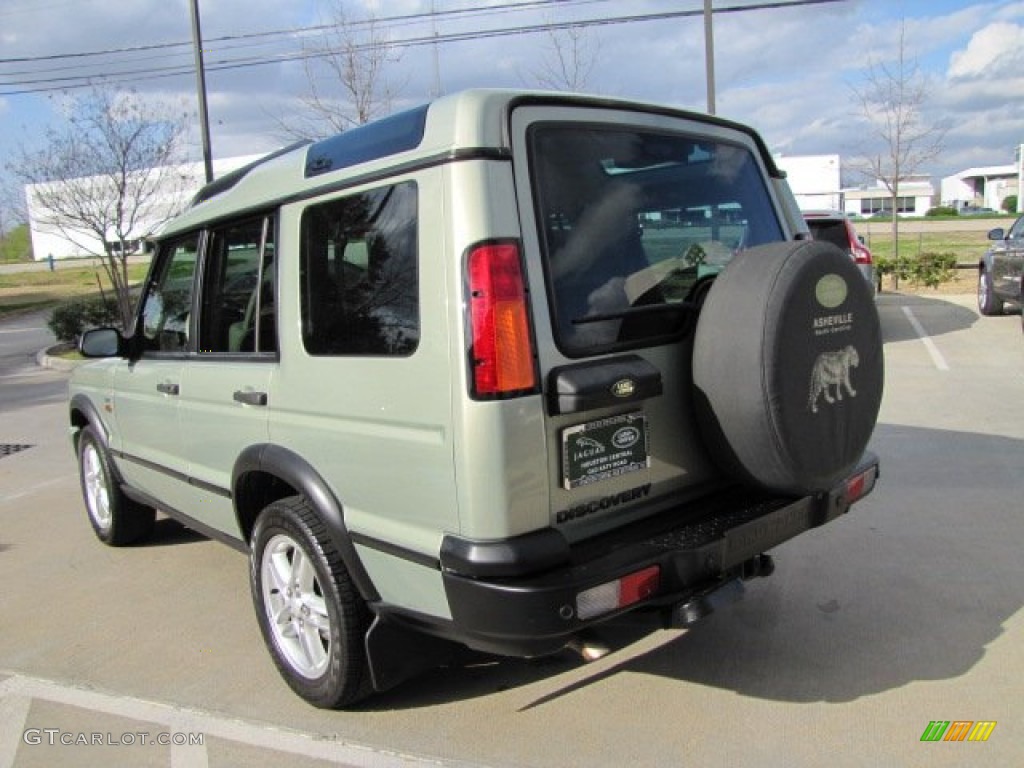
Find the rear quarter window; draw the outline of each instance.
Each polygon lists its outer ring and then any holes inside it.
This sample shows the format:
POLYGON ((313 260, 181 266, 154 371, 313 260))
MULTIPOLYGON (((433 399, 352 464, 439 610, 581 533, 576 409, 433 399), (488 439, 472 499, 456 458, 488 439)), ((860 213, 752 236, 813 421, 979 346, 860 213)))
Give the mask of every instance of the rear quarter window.
POLYGON ((301 295, 303 342, 308 354, 329 356, 342 355, 401 356, 412 354, 418 346, 420 331, 417 240, 417 188, 414 182, 405 182, 312 205, 303 213, 301 228, 301 295))
POLYGON ((739 250, 784 238, 759 165, 748 147, 703 137, 572 123, 537 123, 527 133, 534 197, 549 288, 556 339, 564 354, 578 356, 653 343, 670 337, 687 327, 684 303, 699 281, 715 276, 739 250))

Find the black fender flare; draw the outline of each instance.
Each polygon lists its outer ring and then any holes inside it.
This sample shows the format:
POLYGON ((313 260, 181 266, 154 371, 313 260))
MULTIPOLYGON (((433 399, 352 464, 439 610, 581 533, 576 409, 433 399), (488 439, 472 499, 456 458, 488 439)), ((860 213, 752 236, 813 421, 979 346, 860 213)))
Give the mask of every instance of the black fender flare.
POLYGON ((97 407, 89 397, 82 393, 73 395, 69 403, 69 411, 70 423, 73 428, 80 429, 84 425, 76 423, 74 413, 77 411, 82 413, 86 422, 91 426, 95 427, 105 447, 109 449, 109 431, 97 407))
POLYGON ((237 522, 247 542, 252 528, 246 525, 238 511, 258 502, 258 494, 246 480, 247 475, 257 472, 271 475, 286 483, 307 498, 325 525, 330 538, 364 600, 369 603, 380 602, 380 597, 359 557, 345 523, 343 507, 322 476, 300 455, 282 446, 271 444, 258 444, 246 448, 236 460, 232 475, 232 494, 237 522))

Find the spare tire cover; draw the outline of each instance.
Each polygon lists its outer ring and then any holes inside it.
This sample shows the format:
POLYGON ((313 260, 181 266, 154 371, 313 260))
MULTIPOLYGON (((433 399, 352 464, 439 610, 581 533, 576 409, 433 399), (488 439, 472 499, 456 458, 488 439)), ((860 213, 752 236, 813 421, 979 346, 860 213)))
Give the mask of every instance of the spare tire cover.
POLYGON ((828 490, 850 473, 864 452, 876 422, 882 397, 884 370, 880 325, 874 300, 864 279, 850 257, 831 244, 811 240, 762 245, 737 254, 714 282, 699 316, 693 350, 694 399, 700 431, 717 465, 736 479, 774 490, 805 494, 828 490))

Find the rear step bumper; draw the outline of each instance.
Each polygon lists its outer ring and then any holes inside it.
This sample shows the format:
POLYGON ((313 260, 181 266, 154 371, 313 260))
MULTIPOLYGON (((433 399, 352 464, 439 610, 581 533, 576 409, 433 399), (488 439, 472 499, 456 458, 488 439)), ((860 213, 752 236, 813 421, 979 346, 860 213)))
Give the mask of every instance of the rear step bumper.
POLYGON ((663 610, 666 626, 686 626, 704 615, 725 597, 737 597, 736 581, 771 573, 771 560, 760 555, 809 529, 828 523, 848 511, 850 505, 872 491, 879 474, 877 457, 867 453, 849 479, 826 494, 799 498, 728 494, 713 498, 695 510, 687 506, 670 510, 639 524, 570 547, 554 529, 505 541, 481 543, 446 537, 441 556, 442 571, 456 636, 470 647, 489 652, 522 656, 541 655, 558 651, 580 632, 625 611, 643 608, 663 610), (579 618, 577 600, 580 593, 657 566, 657 588, 628 606, 586 619, 579 618))

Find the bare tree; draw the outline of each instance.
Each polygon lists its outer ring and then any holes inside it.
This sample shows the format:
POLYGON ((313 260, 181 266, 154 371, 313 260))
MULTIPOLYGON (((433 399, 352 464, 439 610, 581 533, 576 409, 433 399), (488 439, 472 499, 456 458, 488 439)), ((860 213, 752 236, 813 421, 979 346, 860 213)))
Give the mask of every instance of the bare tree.
POLYGON ((537 85, 554 90, 578 92, 586 90, 590 76, 596 63, 600 46, 591 40, 586 29, 581 26, 573 26, 561 30, 549 29, 547 45, 540 59, 538 69, 532 73, 532 79, 537 85))
POLYGON ((939 125, 925 120, 923 111, 930 94, 929 80, 922 73, 916 60, 908 57, 905 22, 901 22, 897 52, 894 60, 887 62, 872 59, 866 71, 861 85, 852 87, 859 109, 859 116, 868 126, 868 141, 855 168, 865 175, 882 183, 888 192, 891 203, 893 251, 898 287, 899 259, 898 235, 900 183, 914 174, 941 152, 946 130, 939 125))
POLYGON ((127 257, 160 225, 183 208, 186 193, 193 180, 182 173, 179 165, 184 158, 185 118, 154 118, 154 109, 134 93, 120 94, 96 88, 75 104, 65 125, 48 131, 44 148, 33 152, 21 147, 6 168, 26 190, 28 206, 37 227, 63 236, 81 251, 101 258, 105 273, 113 288, 124 327, 131 323, 132 305, 127 268, 127 257))
POLYGON ((362 20, 349 19, 340 0, 335 5, 330 23, 324 25, 318 36, 303 44, 303 64, 309 90, 300 98, 304 113, 279 119, 279 123, 286 134, 293 138, 308 139, 339 133, 388 114, 397 91, 387 77, 387 68, 399 61, 400 55, 390 44, 386 35, 381 32, 373 14, 362 20))

